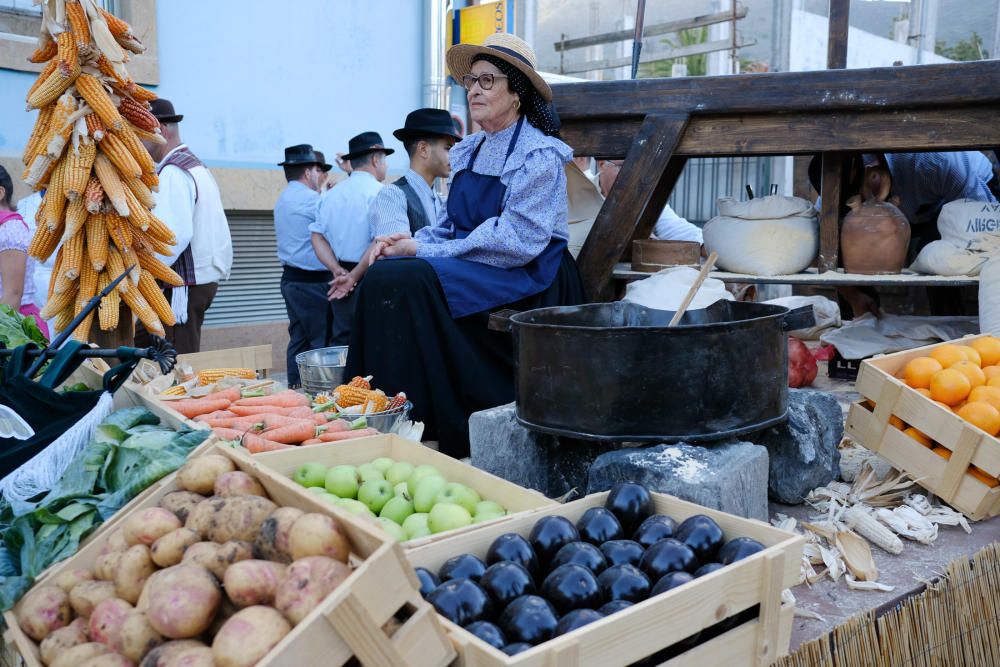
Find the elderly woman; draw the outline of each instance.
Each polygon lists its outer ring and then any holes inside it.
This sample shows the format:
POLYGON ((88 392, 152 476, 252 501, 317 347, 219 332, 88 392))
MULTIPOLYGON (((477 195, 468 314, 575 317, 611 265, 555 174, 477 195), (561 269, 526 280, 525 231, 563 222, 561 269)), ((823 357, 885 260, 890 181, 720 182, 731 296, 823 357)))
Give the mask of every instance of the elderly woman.
POLYGON ((447 205, 434 225, 419 230, 413 238, 401 234, 376 238, 371 254, 376 261, 362 284, 350 346, 347 375, 374 375, 376 385, 390 391, 405 391, 414 404, 413 419, 425 423, 425 438, 438 440, 441 451, 456 457, 468 456, 468 416, 473 412, 513 401, 513 348, 510 336, 487 330, 488 315, 505 307, 523 309, 581 303, 582 291, 575 265, 566 248, 568 236, 565 165, 572 159, 572 150, 558 138, 559 121, 551 104, 551 90, 535 70, 535 55, 528 45, 512 35, 495 34, 480 45, 456 45, 447 52, 449 71, 466 87, 471 117, 484 131, 469 135, 450 150, 452 177, 447 205))

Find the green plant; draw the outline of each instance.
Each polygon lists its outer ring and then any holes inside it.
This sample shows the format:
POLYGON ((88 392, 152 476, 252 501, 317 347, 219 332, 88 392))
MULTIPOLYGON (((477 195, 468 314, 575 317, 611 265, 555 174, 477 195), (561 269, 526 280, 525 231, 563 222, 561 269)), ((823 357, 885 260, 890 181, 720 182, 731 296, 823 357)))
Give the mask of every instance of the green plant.
POLYGON ((935 53, 955 61, 972 61, 988 59, 990 55, 987 50, 983 47, 983 40, 975 30, 968 39, 961 40, 953 46, 948 46, 942 41, 937 41, 935 45, 935 53))
MULTIPOLYGON (((672 67, 675 62, 686 62, 688 76, 704 76, 707 72, 707 54, 694 55, 642 64, 639 69, 639 78, 666 77, 671 76, 672 67)), ((706 43, 708 39, 708 27, 702 27, 679 31, 676 35, 676 40, 666 38, 660 41, 674 49, 706 43)))

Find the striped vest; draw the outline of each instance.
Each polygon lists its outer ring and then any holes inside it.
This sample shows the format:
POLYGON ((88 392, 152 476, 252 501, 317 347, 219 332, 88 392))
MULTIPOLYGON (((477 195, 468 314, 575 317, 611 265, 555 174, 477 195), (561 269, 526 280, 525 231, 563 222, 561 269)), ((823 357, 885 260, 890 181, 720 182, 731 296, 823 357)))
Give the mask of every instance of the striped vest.
MULTIPOLYGON (((159 167, 157 171, 158 175, 168 165, 172 165, 181 169, 188 173, 195 185, 195 201, 198 202, 198 189, 196 181, 189 171, 195 167, 203 166, 202 162, 186 147, 182 147, 171 154, 159 167)), ((197 285, 191 242, 177 258, 171 267, 183 280, 185 286, 197 285)))

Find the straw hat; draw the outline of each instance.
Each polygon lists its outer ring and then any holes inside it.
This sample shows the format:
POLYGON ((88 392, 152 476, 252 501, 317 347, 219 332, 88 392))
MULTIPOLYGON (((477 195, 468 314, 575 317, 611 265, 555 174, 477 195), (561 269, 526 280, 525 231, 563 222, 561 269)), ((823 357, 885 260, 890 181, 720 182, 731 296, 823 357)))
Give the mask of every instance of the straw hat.
POLYGON ((446 56, 448 67, 453 77, 460 82, 463 76, 470 73, 474 58, 482 54, 494 56, 507 62, 526 75, 537 92, 548 102, 552 102, 552 90, 536 71, 537 61, 535 53, 528 44, 516 36, 506 33, 496 33, 488 36, 481 45, 459 44, 450 47, 446 56))

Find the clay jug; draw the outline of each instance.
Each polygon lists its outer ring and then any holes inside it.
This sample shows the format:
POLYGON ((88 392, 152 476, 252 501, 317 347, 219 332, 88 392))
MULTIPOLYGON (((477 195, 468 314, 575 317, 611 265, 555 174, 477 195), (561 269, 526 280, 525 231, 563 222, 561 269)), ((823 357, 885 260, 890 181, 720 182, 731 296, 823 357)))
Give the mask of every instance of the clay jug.
POLYGON ((845 272, 861 274, 889 274, 900 273, 906 262, 911 231, 907 219, 897 206, 887 200, 891 185, 889 171, 883 167, 871 167, 866 170, 866 176, 861 195, 852 196, 847 203, 851 210, 844 219, 841 231, 841 250, 845 272))

